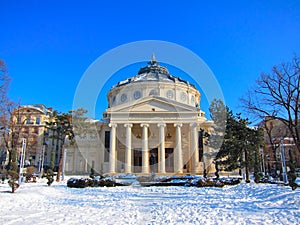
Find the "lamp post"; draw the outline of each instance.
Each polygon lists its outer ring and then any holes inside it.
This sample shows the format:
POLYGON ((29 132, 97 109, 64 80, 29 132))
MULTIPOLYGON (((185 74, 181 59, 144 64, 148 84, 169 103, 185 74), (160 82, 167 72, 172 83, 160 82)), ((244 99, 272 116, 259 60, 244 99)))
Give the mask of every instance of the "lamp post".
POLYGON ((64 149, 63 159, 62 172, 62 180, 61 178, 62 182, 64 180, 65 172, 66 161, 66 157, 67 149, 64 149))
POLYGON ((267 163, 267 175, 272 175, 271 172, 270 159, 270 155, 266 155, 267 163))
POLYGON ((288 182, 287 171, 286 166, 286 162, 284 150, 283 139, 281 139, 280 142, 280 152, 282 164, 282 171, 283 181, 286 185, 288 182))
POLYGON ((265 160, 264 151, 262 147, 259 148, 259 149, 261 156, 262 160, 261 169, 264 173, 266 175, 267 175, 265 163, 265 160))
POLYGON ((23 138, 22 143, 22 150, 20 162, 19 176, 19 180, 18 181, 19 185, 21 184, 23 176, 23 172, 25 159, 26 145, 26 140, 27 139, 23 138))
POLYGON ((47 145, 47 141, 45 140, 48 138, 48 134, 45 130, 44 132, 43 139, 42 151, 40 159, 39 168, 39 178, 41 178, 43 174, 44 170, 44 163, 45 153, 45 149, 47 145))

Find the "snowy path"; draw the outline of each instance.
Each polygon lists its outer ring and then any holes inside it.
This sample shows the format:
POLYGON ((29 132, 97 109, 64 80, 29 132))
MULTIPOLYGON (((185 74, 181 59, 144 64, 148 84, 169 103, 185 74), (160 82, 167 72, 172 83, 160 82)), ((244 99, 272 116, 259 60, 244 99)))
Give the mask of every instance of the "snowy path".
POLYGON ((10 225, 17 224, 87 224, 274 224, 300 224, 300 189, 293 191, 288 187, 283 187, 272 185, 241 184, 237 186, 217 188, 171 187, 141 187, 137 186, 108 188, 97 188, 75 189, 67 188, 65 184, 55 184, 49 188, 44 182, 34 184, 25 184, 20 187, 15 194, 8 193, 9 189, 8 185, 0 184, 0 224, 10 225))

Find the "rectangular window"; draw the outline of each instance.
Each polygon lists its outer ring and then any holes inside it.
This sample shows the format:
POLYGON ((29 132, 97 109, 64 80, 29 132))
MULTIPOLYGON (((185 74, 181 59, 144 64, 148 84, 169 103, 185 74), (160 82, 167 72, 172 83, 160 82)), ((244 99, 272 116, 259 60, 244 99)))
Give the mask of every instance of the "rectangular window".
POLYGON ((38 117, 36 119, 36 125, 40 125, 41 119, 42 118, 38 117))
POLYGON ((26 120, 26 124, 30 124, 31 118, 29 116, 26 120))
POLYGON ((110 131, 105 131, 105 148, 110 148, 110 131))
POLYGON ((104 162, 109 162, 110 145, 110 131, 105 131, 105 135, 104 146, 105 147, 104 154, 104 162))

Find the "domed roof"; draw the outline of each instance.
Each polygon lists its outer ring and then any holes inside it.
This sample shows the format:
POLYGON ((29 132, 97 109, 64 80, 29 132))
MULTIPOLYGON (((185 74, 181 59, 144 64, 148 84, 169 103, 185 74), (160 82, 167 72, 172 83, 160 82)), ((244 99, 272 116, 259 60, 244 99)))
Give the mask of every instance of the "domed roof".
POLYGON ((151 73, 162 74, 169 75, 169 71, 167 70, 168 69, 162 66, 159 66, 159 65, 155 58, 155 56, 153 53, 152 58, 152 59, 149 63, 148 61, 148 66, 144 67, 141 68, 138 73, 139 75, 142 74, 147 73, 151 73))
POLYGON ((141 68, 136 76, 129 78, 123 81, 117 82, 119 83, 115 86, 113 88, 125 85, 131 83, 135 82, 154 81, 175 82, 181 82, 189 85, 189 81, 185 81, 180 78, 175 77, 170 74, 167 68, 159 65, 155 58, 155 56, 153 53, 152 58, 150 62, 149 61, 147 66, 141 68))

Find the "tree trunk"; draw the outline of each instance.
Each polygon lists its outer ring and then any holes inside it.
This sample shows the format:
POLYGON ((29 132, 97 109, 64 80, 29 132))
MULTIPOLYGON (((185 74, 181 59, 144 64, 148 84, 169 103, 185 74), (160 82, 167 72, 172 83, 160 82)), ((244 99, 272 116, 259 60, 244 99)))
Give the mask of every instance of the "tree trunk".
POLYGON ((219 170, 218 163, 216 160, 215 164, 215 168, 216 172, 215 173, 216 179, 219 179, 219 170))
POLYGON ((246 149, 245 154, 245 171, 246 179, 245 177, 246 183, 250 183, 249 173, 248 166, 248 153, 246 149))

